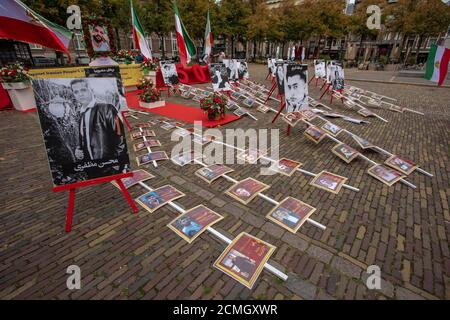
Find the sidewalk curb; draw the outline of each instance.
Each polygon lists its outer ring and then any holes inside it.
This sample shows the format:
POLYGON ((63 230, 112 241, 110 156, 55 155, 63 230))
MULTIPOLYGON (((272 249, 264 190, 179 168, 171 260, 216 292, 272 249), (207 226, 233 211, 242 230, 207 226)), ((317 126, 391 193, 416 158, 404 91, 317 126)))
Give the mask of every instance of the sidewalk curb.
POLYGON ((419 86, 437 88, 450 88, 450 85, 443 85, 439 86, 430 84, 421 84, 417 83, 401 82, 393 82, 381 80, 361 79, 346 78, 345 80, 352 81, 367 82, 378 83, 389 84, 404 85, 419 86))

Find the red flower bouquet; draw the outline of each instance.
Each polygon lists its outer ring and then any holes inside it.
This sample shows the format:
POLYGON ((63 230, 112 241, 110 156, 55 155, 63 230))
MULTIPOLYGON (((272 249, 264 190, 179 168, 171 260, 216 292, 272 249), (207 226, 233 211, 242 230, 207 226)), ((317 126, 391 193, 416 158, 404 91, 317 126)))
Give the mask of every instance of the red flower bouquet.
POLYGON ((209 120, 219 120, 220 118, 224 118, 225 114, 225 108, 227 104, 227 97, 223 95, 215 93, 214 93, 209 96, 200 100, 200 106, 202 110, 204 110, 207 115, 209 120))

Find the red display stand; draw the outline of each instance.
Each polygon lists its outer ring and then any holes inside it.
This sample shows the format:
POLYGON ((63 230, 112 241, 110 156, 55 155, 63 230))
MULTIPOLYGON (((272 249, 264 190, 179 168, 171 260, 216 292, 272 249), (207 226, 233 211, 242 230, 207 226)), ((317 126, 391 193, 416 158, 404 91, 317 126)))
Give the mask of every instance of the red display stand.
POLYGON ((13 109, 13 106, 7 91, 4 89, 2 85, 0 85, 0 110, 5 109, 13 109))
POLYGON ((199 64, 195 64, 192 66, 185 66, 181 64, 176 64, 176 67, 179 78, 180 83, 189 85, 207 83, 211 82, 211 78, 209 69, 209 65, 200 66, 199 64))
POLYGON ((160 69, 159 68, 156 72, 156 80, 155 87, 160 91, 167 91, 169 98, 170 96, 170 89, 171 87, 165 84, 163 78, 162 73, 160 69))
MULTIPOLYGON (((272 123, 274 123, 282 112, 286 106, 286 103, 284 101, 284 95, 280 95, 280 109, 278 113, 275 116, 272 121, 272 123)), ((290 135, 291 127, 288 123, 287 131, 286 135, 288 136, 290 135)))
POLYGON ((126 116, 126 113, 128 113, 128 111, 124 111, 123 110, 122 115, 124 122, 129 130, 130 132, 132 129, 132 127, 129 122, 126 116))
POLYGON ((270 88, 266 101, 265 99, 265 103, 267 103, 267 102, 270 98, 275 90, 277 86, 277 84, 278 83, 274 82, 272 84, 271 90, 270 88))
POLYGON ((112 181, 115 180, 123 193, 125 198, 131 207, 134 213, 138 213, 138 209, 136 206, 127 190, 120 179, 133 176, 132 172, 128 173, 120 174, 88 180, 71 184, 61 186, 57 186, 52 189, 53 192, 58 192, 62 191, 69 190, 68 209, 67 207, 66 221, 65 232, 71 232, 74 204, 75 196, 75 189, 79 188, 112 181))

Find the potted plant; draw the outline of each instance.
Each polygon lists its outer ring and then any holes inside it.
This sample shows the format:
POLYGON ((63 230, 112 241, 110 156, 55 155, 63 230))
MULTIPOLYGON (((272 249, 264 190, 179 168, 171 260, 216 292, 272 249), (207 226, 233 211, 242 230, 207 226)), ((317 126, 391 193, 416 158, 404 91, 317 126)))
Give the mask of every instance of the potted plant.
POLYGON ((143 72, 144 77, 148 80, 151 80, 156 81, 156 71, 158 67, 158 60, 155 56, 153 59, 148 59, 141 64, 141 68, 143 72))
POLYGON ((35 100, 33 91, 31 86, 30 77, 28 74, 28 70, 20 63, 15 63, 17 64, 8 65, 0 69, 0 81, 4 89, 7 90, 12 102, 14 106, 17 110, 24 111, 36 108, 35 100))
POLYGON ((151 86, 149 86, 144 89, 140 95, 140 101, 139 103, 141 107, 146 108, 153 108, 165 106, 165 102, 164 100, 160 100, 161 95, 158 89, 155 88, 151 86))
POLYGON ((223 119, 225 116, 225 108, 227 104, 227 99, 225 96, 215 93, 214 93, 209 96, 200 100, 200 106, 202 110, 204 110, 207 115, 209 120, 211 121, 223 119))

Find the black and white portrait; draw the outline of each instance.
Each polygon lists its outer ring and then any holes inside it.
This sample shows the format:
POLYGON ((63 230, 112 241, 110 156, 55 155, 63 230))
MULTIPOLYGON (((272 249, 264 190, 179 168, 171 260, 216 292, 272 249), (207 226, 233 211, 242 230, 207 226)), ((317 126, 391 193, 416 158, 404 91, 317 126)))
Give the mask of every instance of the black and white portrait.
POLYGON ((120 69, 118 66, 110 66, 108 67, 102 67, 88 68, 84 69, 86 78, 116 78, 118 90, 118 93, 112 92, 104 93, 108 100, 107 102, 114 105, 119 112, 123 112, 129 110, 126 102, 125 93, 121 78, 120 69))
POLYGON ((239 79, 239 73, 238 75, 239 69, 239 64, 238 60, 234 59, 224 59, 223 62, 225 65, 227 69, 227 70, 229 81, 238 81, 239 79))
POLYGON ((344 90, 344 70, 342 65, 340 62, 336 62, 334 70, 334 75, 332 78, 332 86, 333 90, 340 91, 344 90))
POLYGON ((327 83, 330 84, 331 84, 335 76, 336 62, 337 61, 331 60, 326 62, 326 75, 327 83))
POLYGON ((128 172, 130 167, 123 123, 116 107, 111 102, 110 94, 119 95, 116 78, 57 78, 53 79, 37 79, 32 81, 40 121, 54 185, 57 186, 128 172))
POLYGON ((231 89, 231 87, 229 81, 227 67, 222 63, 215 63, 210 65, 210 70, 212 86, 214 91, 226 91, 231 89))
POLYGON ((284 64, 285 76, 285 81, 284 90, 286 105, 286 112, 289 113, 290 112, 301 111, 308 108, 308 102, 307 69, 307 65, 291 64, 284 64))
POLYGON ((246 61, 239 61, 239 65, 238 72, 239 79, 248 79, 249 77, 248 65, 246 61))
POLYGON ((179 82, 178 74, 176 68, 175 63, 172 61, 160 61, 160 66, 163 78, 165 84, 171 86, 178 84, 179 82))
POLYGON ((275 65, 275 76, 277 83, 278 93, 281 95, 285 94, 284 93, 285 77, 284 66, 284 62, 276 62, 275 65))
POLYGON ((325 61, 323 60, 314 60, 315 74, 315 78, 325 78, 326 76, 325 61))

